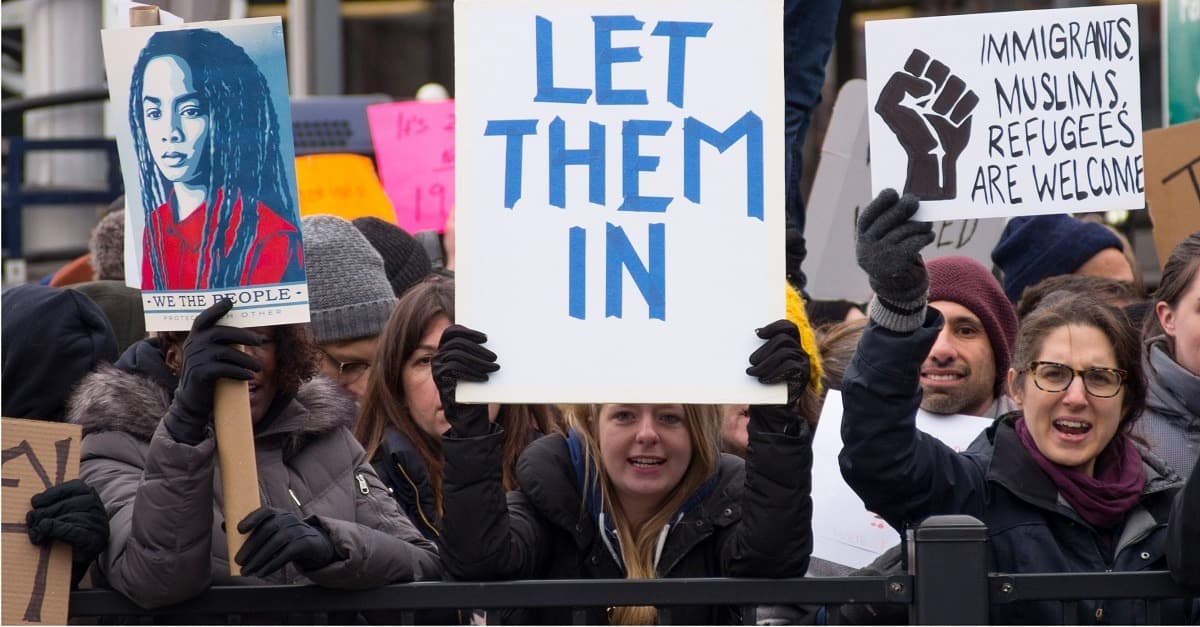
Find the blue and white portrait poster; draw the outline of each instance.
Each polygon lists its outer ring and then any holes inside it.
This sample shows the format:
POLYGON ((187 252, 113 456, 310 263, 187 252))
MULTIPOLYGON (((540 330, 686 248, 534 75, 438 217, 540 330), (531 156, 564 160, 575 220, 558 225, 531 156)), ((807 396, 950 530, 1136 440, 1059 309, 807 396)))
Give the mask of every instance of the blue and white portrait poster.
POLYGON ((225 296, 236 304, 222 323, 245 327, 308 322, 308 300, 297 199, 287 73, 281 22, 278 17, 102 31, 102 38, 110 95, 119 125, 115 128, 126 191, 127 229, 126 249, 127 283, 142 290, 147 331, 188 330, 199 312, 225 296))

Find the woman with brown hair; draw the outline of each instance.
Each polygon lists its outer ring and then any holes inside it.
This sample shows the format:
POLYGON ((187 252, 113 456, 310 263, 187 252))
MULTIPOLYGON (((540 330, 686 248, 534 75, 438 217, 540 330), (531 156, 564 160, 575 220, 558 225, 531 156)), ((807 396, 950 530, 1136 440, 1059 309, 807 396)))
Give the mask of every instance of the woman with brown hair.
MULTIPOLYGON (((526 449, 516 469, 521 489, 505 493, 499 474, 503 429, 489 423, 487 406, 455 402, 458 381, 484 381, 499 368, 483 334, 457 325, 446 330, 433 360, 433 373, 451 429, 444 438, 447 462, 444 529, 438 541, 448 573, 459 580, 727 577, 802 577, 811 553, 810 428, 796 407, 809 384, 810 366, 795 324, 783 319, 758 331, 765 344, 752 355, 747 373, 764 383, 787 383, 788 404, 750 407, 747 460, 719 453, 720 419, 714 406, 620 403, 574 406, 568 410, 569 432, 543 438, 526 449)), ((654 607, 619 607, 590 611, 586 624, 654 624, 658 615, 654 607)), ((699 606, 675 609, 671 618, 682 624, 722 624, 740 622, 738 607, 699 606)), ((572 621, 569 608, 517 609, 502 617, 504 623, 563 624, 572 621)))
POLYGON ((1195 232, 1175 247, 1164 266, 1162 278, 1153 299, 1153 310, 1147 317, 1143 333, 1145 365, 1149 382, 1146 411, 1139 428, 1155 451, 1182 477, 1190 476, 1200 454, 1200 232, 1195 232))
MULTIPOLYGON (((454 322, 454 282, 441 277, 432 277, 408 290, 396 305, 380 337, 378 353, 369 380, 354 433, 378 472, 413 523, 428 538, 435 538, 439 533, 442 505, 444 466, 442 435, 449 427, 431 373, 430 364, 444 330, 454 322)), ((503 459, 503 482, 506 489, 516 489, 516 460, 527 445, 542 435, 559 431, 559 418, 555 409, 544 405, 491 405, 488 418, 504 426, 503 459)))

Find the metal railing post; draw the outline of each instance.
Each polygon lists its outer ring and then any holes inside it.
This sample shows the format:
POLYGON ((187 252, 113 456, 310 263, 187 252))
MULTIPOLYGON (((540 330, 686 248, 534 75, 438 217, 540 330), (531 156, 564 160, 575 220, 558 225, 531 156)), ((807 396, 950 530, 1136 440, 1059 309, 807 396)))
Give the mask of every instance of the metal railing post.
POLYGON ((909 571, 914 577, 913 603, 910 607, 910 623, 923 625, 987 624, 989 619, 988 568, 989 561, 986 526, 974 517, 962 515, 931 516, 918 526, 907 531, 909 558, 909 571))

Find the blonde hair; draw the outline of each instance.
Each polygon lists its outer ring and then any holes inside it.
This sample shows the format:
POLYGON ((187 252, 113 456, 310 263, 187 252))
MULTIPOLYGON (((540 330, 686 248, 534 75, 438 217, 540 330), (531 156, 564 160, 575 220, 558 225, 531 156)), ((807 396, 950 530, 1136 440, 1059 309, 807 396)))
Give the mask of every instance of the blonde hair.
MULTIPOLYGON (((683 505, 716 471, 720 458, 719 446, 721 417, 717 406, 701 405, 683 405, 683 416, 692 449, 691 459, 681 480, 667 496, 662 507, 650 518, 635 528, 616 497, 609 475, 601 462, 598 423, 601 405, 570 405, 563 408, 569 427, 575 431, 582 442, 586 460, 585 485, 591 485, 593 469, 600 489, 602 509, 614 524, 620 541, 620 550, 628 579, 652 579, 660 577, 655 567, 657 542, 662 530, 683 505)), ((610 624, 655 624, 658 610, 651 606, 628 606, 612 608, 610 624)), ((586 507, 586 489, 580 507, 586 507)))

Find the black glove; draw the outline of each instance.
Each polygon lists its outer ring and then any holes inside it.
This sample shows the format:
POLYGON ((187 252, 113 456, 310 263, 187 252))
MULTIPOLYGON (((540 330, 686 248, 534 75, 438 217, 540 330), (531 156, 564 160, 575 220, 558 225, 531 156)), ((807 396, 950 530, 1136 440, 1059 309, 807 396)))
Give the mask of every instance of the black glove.
POLYGON ((785 232, 785 244, 786 276, 798 292, 803 293, 806 287, 806 276, 803 272, 802 265, 807 256, 806 241, 802 231, 791 226, 787 226, 785 232))
POLYGON ((490 430, 486 404, 461 404, 456 402, 456 389, 458 381, 483 382, 488 380, 488 375, 499 370, 496 354, 481 345, 488 340, 485 334, 460 325, 452 325, 444 330, 437 350, 432 360, 432 373, 441 398, 443 411, 455 437, 476 437, 488 434, 490 430))
POLYGON ((899 198, 893 189, 886 189, 867 206, 858 219, 856 253, 858 264, 867 273, 870 285, 877 296, 871 307, 872 318, 884 326, 896 330, 912 330, 921 324, 929 286, 928 273, 920 254, 921 250, 935 239, 930 223, 909 221, 918 209, 919 201, 912 193, 899 198), (881 300, 882 310, 874 304, 881 300))
POLYGON ((245 517, 237 526, 238 531, 249 536, 234 558, 241 567, 243 576, 266 577, 293 561, 301 570, 308 571, 320 569, 334 562, 338 557, 334 544, 325 531, 317 526, 307 523, 288 511, 261 506, 245 517))
POLYGON ((799 332, 795 324, 783 318, 755 331, 758 337, 767 341, 750 355, 751 366, 746 369, 747 374, 756 378, 763 384, 786 383, 788 399, 785 406, 750 405, 750 421, 757 421, 766 431, 793 434, 797 433, 802 418, 796 410, 797 404, 803 395, 810 382, 810 359, 800 343, 799 332))
POLYGON ((176 441, 194 445, 204 440, 212 417, 215 384, 218 379, 250 380, 262 367, 256 358, 238 349, 235 345, 259 345, 262 341, 258 335, 247 329, 215 325, 217 321, 231 310, 233 303, 227 299, 222 299, 198 315, 183 348, 183 364, 177 389, 165 419, 167 429, 176 441))
POLYGON ((35 545, 43 545, 55 541, 63 541, 72 546, 72 586, 76 586, 90 565, 106 549, 109 537, 108 517, 104 505, 95 489, 80 479, 74 479, 32 496, 31 502, 32 508, 26 515, 27 531, 31 542, 35 545))

